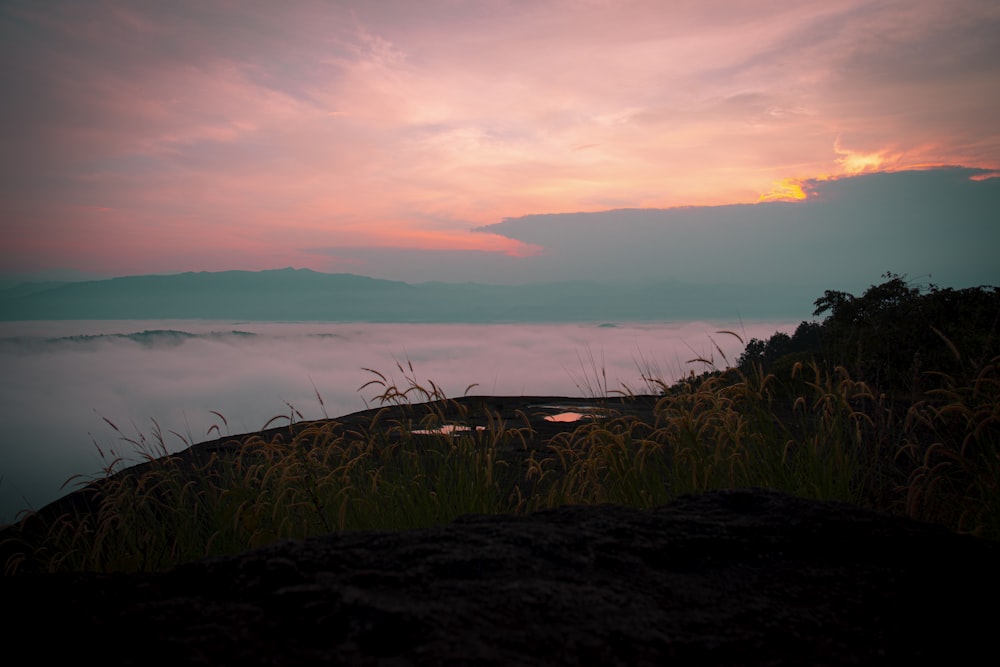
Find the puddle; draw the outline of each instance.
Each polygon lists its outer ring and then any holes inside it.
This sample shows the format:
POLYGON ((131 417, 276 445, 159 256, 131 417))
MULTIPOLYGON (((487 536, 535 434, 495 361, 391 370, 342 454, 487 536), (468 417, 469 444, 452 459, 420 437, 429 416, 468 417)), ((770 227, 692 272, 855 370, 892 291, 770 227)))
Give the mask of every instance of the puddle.
POLYGON ((581 421, 587 419, 594 419, 608 415, 607 411, 593 406, 547 405, 545 406, 537 406, 546 409, 559 410, 561 411, 544 417, 544 421, 554 422, 569 423, 581 421))
POLYGON ((557 410, 562 411, 573 411, 583 413, 605 413, 605 409, 597 406, 580 404, 565 403, 561 404, 539 404, 528 406, 537 409, 557 410))
POLYGON ((452 424, 447 424, 440 427, 429 429, 419 429, 411 431, 412 434, 423 435, 457 435, 477 431, 483 431, 487 428, 483 426, 470 427, 452 424))
POLYGON ((586 418, 591 418, 595 415, 589 414, 585 414, 577 412, 562 412, 557 414, 544 416, 544 420, 551 422, 576 422, 586 418))

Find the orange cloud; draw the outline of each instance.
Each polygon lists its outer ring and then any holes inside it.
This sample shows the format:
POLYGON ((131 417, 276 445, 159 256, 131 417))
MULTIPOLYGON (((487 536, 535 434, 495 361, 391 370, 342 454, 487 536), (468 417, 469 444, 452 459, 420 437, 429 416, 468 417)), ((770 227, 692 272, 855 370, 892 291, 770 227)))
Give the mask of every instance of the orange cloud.
POLYGON ((884 149, 872 152, 862 152, 843 148, 838 137, 834 144, 834 150, 839 156, 835 161, 843 170, 845 174, 854 175, 878 171, 896 165, 902 157, 898 154, 890 153, 888 149, 884 149))
POLYGON ((781 201, 799 201, 807 198, 807 194, 803 189, 801 180, 797 178, 786 178, 775 183, 772 189, 760 195, 758 203, 764 202, 781 201))
POLYGON ((529 244, 497 234, 469 233, 468 229, 463 231, 441 230, 427 230, 415 228, 397 228, 387 235, 384 226, 380 237, 365 244, 380 247, 395 247, 428 250, 450 250, 459 251, 474 250, 499 253, 514 257, 524 257, 536 255, 541 249, 529 244))

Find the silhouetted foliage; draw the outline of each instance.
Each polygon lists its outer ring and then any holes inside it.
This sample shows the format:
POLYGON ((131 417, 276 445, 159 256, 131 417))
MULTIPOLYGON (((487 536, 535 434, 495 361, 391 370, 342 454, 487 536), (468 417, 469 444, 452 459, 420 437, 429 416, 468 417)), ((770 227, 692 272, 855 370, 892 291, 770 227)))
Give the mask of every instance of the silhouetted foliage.
POLYGON ((822 322, 802 322, 791 337, 779 331, 767 340, 752 339, 737 362, 745 373, 756 367, 783 380, 789 377, 796 362, 815 362, 824 368, 845 367, 854 379, 866 382, 884 392, 918 394, 929 389, 945 385, 952 379, 967 379, 998 353, 997 337, 1000 320, 1000 288, 983 286, 963 289, 941 288, 932 284, 924 288, 910 284, 903 276, 887 272, 882 283, 870 287, 860 296, 830 289, 814 302, 814 316, 826 315, 822 322))

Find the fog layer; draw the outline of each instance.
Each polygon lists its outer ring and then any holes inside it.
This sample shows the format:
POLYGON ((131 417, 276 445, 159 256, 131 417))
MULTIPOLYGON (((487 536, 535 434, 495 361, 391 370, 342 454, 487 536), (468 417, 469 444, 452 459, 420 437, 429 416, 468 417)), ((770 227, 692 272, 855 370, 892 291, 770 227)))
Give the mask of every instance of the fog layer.
POLYGON ((702 322, 602 326, 583 324, 442 325, 438 324, 300 324, 171 321, 72 322, 16 322, 0 324, 0 363, 6 371, 0 389, 0 414, 7 438, 0 449, 0 523, 9 522, 24 507, 38 508, 73 488, 59 489, 71 475, 100 473, 103 463, 98 451, 135 454, 122 437, 150 437, 157 422, 172 452, 217 436, 208 429, 217 424, 223 435, 256 431, 276 416, 300 413, 303 419, 341 416, 377 405, 378 385, 359 391, 379 371, 401 388, 407 385, 411 362, 417 382, 432 381, 451 397, 466 394, 587 396, 607 390, 649 391, 643 375, 670 381, 692 370, 700 372, 705 365, 688 361, 700 356, 726 365, 716 344, 732 362, 744 348, 738 337, 719 331, 732 330, 745 340, 793 330, 797 322, 702 322))

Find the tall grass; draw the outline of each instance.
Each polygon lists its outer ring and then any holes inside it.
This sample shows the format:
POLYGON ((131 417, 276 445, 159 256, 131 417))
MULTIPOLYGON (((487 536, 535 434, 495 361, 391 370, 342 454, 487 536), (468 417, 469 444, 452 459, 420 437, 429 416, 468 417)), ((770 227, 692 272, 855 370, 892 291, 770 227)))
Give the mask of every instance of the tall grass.
POLYGON ((721 363, 699 358, 710 370, 670 384, 652 376, 643 379, 657 397, 650 419, 639 419, 622 408, 635 397, 624 387, 616 400, 593 367, 590 391, 604 399, 601 413, 539 444, 527 413, 507 420, 483 405, 449 399, 437 384, 418 382, 412 366, 397 365, 404 378, 400 383, 377 371, 362 389, 376 389, 379 407, 370 421, 353 425, 327 419, 306 423, 295 409, 273 419, 288 425, 268 434, 229 440, 196 459, 169 454, 158 426, 149 437, 121 438, 143 456, 143 465, 123 470, 123 457, 109 451, 103 478, 85 481, 89 505, 54 517, 27 516, 6 533, 4 571, 150 571, 207 555, 235 553, 281 540, 345 530, 414 528, 447 522, 464 513, 523 513, 564 504, 621 503, 638 507, 658 506, 684 493, 736 487, 768 487, 811 498, 839 500, 942 524, 962 532, 1000 539, 1000 357, 979 365, 910 406, 898 405, 838 367, 828 371, 815 364, 798 363, 784 382, 756 367, 747 373, 731 367, 723 355, 721 363))
POLYGON ((955 527, 958 531, 984 534, 1000 538, 1000 395, 1000 355, 987 363, 972 366, 962 379, 935 372, 944 381, 943 388, 928 391, 926 397, 913 405, 906 415, 907 438, 899 455, 909 461, 911 471, 906 485, 905 510, 909 515, 955 527))

